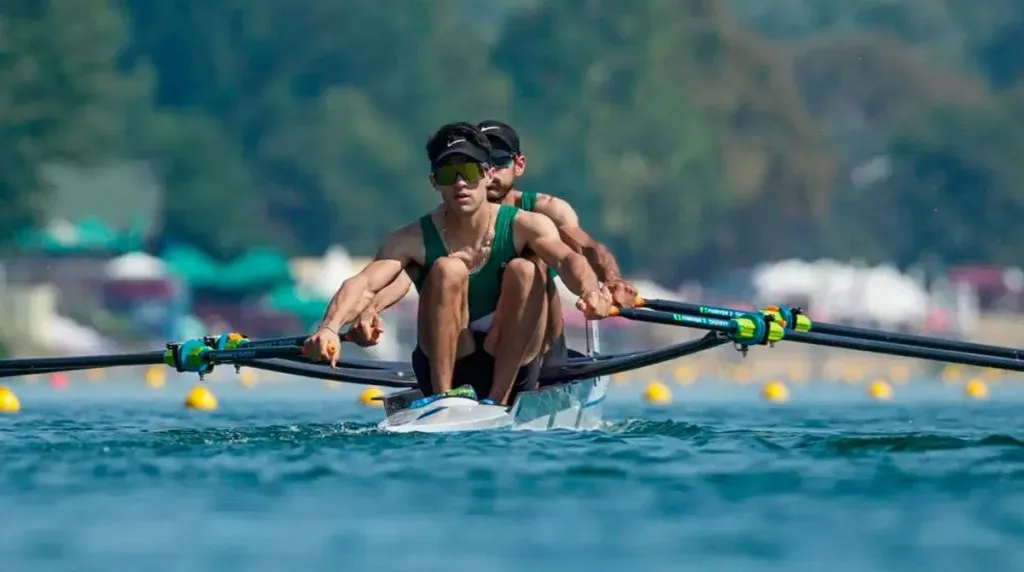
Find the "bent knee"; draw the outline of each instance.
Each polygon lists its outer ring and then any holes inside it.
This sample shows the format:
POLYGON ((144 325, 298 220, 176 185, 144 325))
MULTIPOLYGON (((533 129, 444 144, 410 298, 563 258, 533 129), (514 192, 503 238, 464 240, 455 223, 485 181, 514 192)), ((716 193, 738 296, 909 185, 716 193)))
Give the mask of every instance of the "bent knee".
POLYGON ((460 284, 468 281, 469 271, 465 263, 458 259, 453 257, 445 256, 436 259, 427 274, 427 279, 447 285, 460 284))
POLYGON ((504 273, 504 280, 514 280, 521 283, 532 283, 539 277, 545 277, 546 267, 542 261, 537 261, 525 258, 515 258, 507 263, 504 273))

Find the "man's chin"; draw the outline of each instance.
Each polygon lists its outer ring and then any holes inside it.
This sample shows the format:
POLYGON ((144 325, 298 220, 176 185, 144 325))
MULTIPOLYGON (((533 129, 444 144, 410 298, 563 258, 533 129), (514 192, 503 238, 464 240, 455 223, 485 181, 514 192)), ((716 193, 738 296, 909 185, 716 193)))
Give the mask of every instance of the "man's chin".
POLYGON ((461 202, 455 201, 447 205, 447 207, 452 213, 471 214, 480 208, 480 204, 475 204, 471 202, 461 202))
POLYGON ((488 189, 487 194, 487 200, 490 202, 497 202, 503 200, 507 196, 509 192, 508 190, 494 189, 488 189))

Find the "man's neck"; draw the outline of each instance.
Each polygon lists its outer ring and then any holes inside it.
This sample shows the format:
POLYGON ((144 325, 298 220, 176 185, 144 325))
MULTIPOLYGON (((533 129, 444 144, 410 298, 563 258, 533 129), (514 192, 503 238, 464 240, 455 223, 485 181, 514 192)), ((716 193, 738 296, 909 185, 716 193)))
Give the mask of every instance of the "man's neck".
POLYGON ((512 189, 503 197, 499 204, 511 206, 516 206, 520 196, 521 192, 515 189, 512 189))
POLYGON ((452 237, 461 242, 475 240, 484 233, 491 222, 491 210, 498 207, 485 202, 474 213, 463 213, 453 210, 445 210, 445 223, 448 227, 452 237))

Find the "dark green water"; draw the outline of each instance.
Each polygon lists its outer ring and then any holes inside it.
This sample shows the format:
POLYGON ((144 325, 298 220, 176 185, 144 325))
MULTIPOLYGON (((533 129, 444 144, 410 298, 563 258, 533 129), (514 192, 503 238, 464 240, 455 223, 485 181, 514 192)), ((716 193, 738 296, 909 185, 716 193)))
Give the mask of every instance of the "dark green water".
POLYGON ((351 395, 325 391, 285 397, 255 393, 226 400, 218 413, 184 412, 173 397, 97 395, 55 397, 23 394, 25 412, 0 418, 0 571, 31 572, 414 570, 419 571, 593 570, 980 571, 1024 571, 1024 427, 1021 402, 967 404, 956 400, 891 404, 793 403, 776 408, 752 401, 708 400, 653 411, 631 398, 609 401, 607 430, 585 433, 499 433, 440 436, 390 436, 372 429, 378 413, 352 405, 351 395))

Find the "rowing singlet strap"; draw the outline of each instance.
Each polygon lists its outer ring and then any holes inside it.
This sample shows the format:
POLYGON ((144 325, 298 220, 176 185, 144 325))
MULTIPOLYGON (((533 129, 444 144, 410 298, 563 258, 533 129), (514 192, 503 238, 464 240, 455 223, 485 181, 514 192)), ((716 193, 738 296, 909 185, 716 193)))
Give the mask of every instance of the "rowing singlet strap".
MULTIPOLYGON (((514 206, 501 205, 495 220, 494 237, 489 258, 481 268, 470 274, 468 295, 469 317, 471 322, 495 312, 501 289, 502 272, 507 263, 518 256, 514 240, 514 219, 518 211, 514 206)), ((421 217, 420 222, 425 252, 425 269, 418 273, 414 281, 418 291, 421 291, 429 269, 438 258, 449 254, 430 214, 421 217)))
MULTIPOLYGON (((519 203, 519 208, 525 211, 534 212, 537 201, 537 192, 520 192, 519 203)), ((557 272, 555 268, 548 266, 548 275, 552 280, 558 276, 557 272)))
POLYGON ((537 198, 537 193, 533 192, 520 192, 519 206, 523 211, 533 212, 536 206, 537 198))

